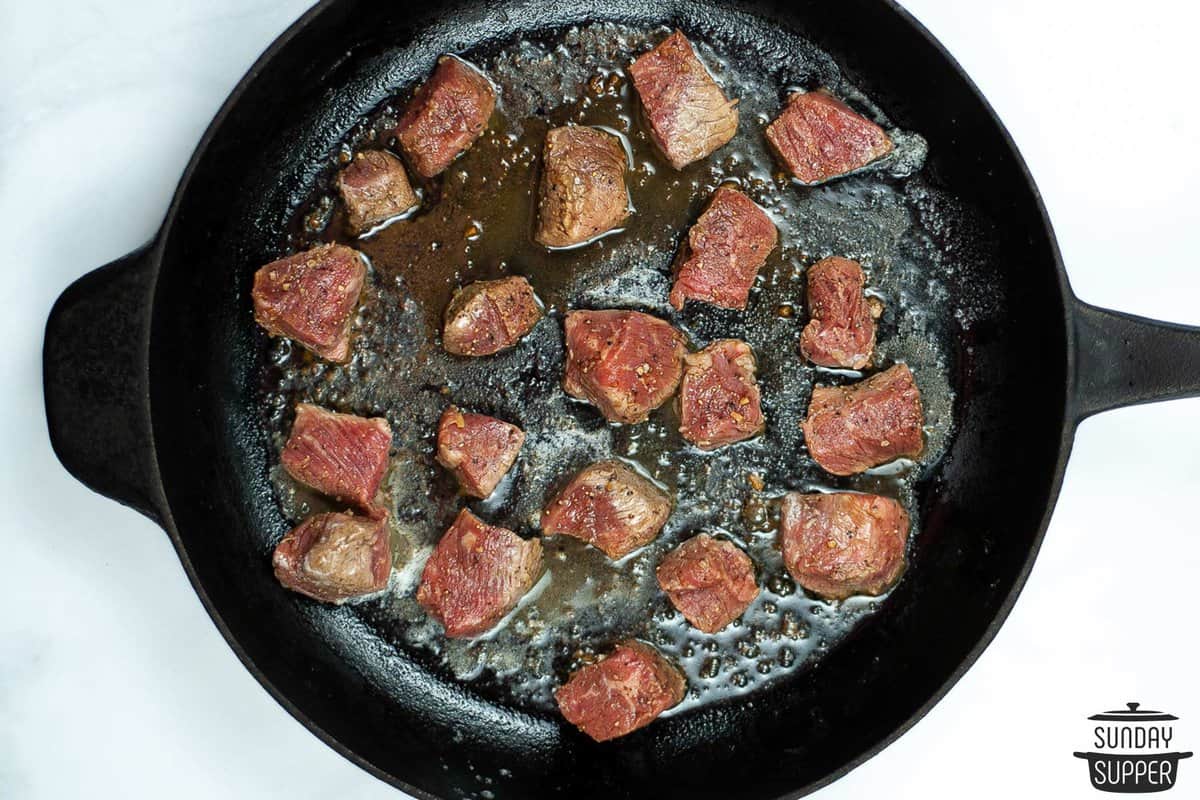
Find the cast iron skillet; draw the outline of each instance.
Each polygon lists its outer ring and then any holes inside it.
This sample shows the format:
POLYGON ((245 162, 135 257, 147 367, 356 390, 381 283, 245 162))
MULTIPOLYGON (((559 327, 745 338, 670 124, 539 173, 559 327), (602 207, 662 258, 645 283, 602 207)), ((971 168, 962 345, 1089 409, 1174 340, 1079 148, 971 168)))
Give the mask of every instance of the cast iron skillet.
POLYGON ((166 529, 198 594, 238 656, 285 708, 331 746, 384 780, 420 797, 591 797, 672 796, 762 798, 799 796, 833 780, 881 749, 922 716, 971 665, 1009 612, 1035 557, 1061 481, 1076 424, 1093 413, 1118 406, 1200 394, 1200 331, 1089 307, 1073 297, 1037 190, 1002 125, 953 59, 902 9, 886 0, 642 4, 633 0, 529 0, 359 4, 329 0, 311 10, 267 50, 220 110, 187 169, 160 232, 149 245, 77 281, 60 297, 49 318, 43 355, 49 436, 62 463, 85 484, 152 517, 166 529), (928 176, 977 209, 993 228, 996 301, 959 352, 957 434, 935 488, 922 494, 923 527, 908 575, 882 608, 818 663, 739 702, 705 707, 598 747, 558 721, 507 709, 424 667, 376 639, 344 608, 318 607, 279 589, 255 532, 282 526, 266 475, 268 450, 256 407, 261 339, 248 310, 250 274, 276 252, 285 221, 319 164, 350 125, 394 88, 427 72, 435 54, 527 29, 598 19, 678 26, 687 31, 736 34, 750 16, 799 33, 826 50, 900 125, 929 139, 928 176))

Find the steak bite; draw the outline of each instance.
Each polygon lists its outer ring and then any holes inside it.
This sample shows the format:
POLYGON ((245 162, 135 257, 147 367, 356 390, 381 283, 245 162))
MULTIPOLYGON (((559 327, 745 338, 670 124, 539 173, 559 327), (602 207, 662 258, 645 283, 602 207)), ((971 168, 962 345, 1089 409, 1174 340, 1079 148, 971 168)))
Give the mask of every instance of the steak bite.
POLYGON ((485 632, 511 611, 534 584, 542 569, 542 546, 539 540, 524 540, 512 531, 486 523, 464 508, 434 549, 425 565, 416 597, 419 603, 444 625, 446 636, 453 638, 471 637, 485 632))
POLYGON ((454 160, 471 147, 483 132, 495 108, 495 92, 491 83, 480 70, 455 56, 443 55, 439 59, 431 77, 415 92, 395 128, 395 133, 404 152, 414 169, 426 179, 442 173, 454 160))
POLYGON ((418 204, 418 198, 410 184, 402 162, 390 153, 380 150, 375 150, 357 154, 353 161, 341 170, 337 179, 338 190, 346 207, 350 226, 356 234, 362 234, 375 226, 410 210, 418 204))
POLYGON ((674 605, 694 627, 706 633, 716 633, 738 618, 758 595, 752 560, 732 542, 700 534, 688 540, 672 551, 663 559, 656 571, 658 583, 674 605))
POLYGON ((620 461, 610 460, 590 465, 577 474, 542 511, 541 524, 544 535, 568 535, 593 545, 615 560, 652 541, 662 528, 671 512, 671 500, 659 487, 620 461))
POLYGON ((542 309, 529 283, 524 277, 512 276, 507 278, 474 282, 456 290, 446 311, 443 335, 443 347, 451 354, 463 356, 482 356, 491 355, 512 346, 531 331, 542 316, 542 309))
POLYGON ((593 127, 570 125, 552 129, 547 133, 544 145, 538 207, 538 222, 534 238, 539 244, 554 248, 569 247, 587 242, 621 225, 629 215, 629 199, 625 182, 627 162, 625 150, 616 136, 593 127))
POLYGON ((647 725, 664 712, 681 702, 686 692, 687 682, 681 671, 662 656, 655 648, 634 640, 627 640, 617 645, 611 653, 598 662, 583 667, 574 672, 566 683, 555 691, 555 699, 565 719, 594 740, 600 742, 623 736, 647 725))
POLYGON ((689 231, 678 258, 675 280, 669 296, 672 306, 681 310, 687 300, 697 300, 732 309, 744 309, 758 272, 777 243, 778 232, 770 217, 743 193, 727 186, 721 186, 715 192, 708 206, 689 231))
POLYGON ((437 434, 437 462, 455 474, 463 493, 479 498, 489 497, 516 459, 524 440, 524 432, 514 425, 483 414, 464 413, 454 406, 450 406, 442 413, 437 434))
POLYGON ((785 566, 794 579, 808 591, 829 599, 842 599, 857 594, 878 595, 894 583, 904 568, 906 543, 909 531, 909 516, 896 500, 876 495, 851 493, 805 494, 793 492, 785 496, 782 506, 780 525, 780 540, 785 566))
POLYGON ((281 457, 282 465, 294 479, 322 493, 365 509, 373 509, 375 496, 387 470, 392 437, 391 429, 386 420, 332 412, 310 404, 301 403, 296 406, 295 421, 281 457))
POLYGON ((592 402, 609 421, 631 424, 642 422, 673 395, 681 378, 683 357, 686 352, 682 333, 665 321, 640 312, 617 310, 574 311, 567 314, 564 322, 567 350, 564 389, 571 396, 592 402))
POLYGON ((761 433, 765 425, 760 403, 760 393, 755 379, 756 361, 750 346, 741 340, 727 339, 714 342, 698 353, 685 355, 679 399, 682 436, 702 449, 709 450, 753 437, 761 433))
POLYGON ((252 292, 256 321, 271 334, 292 339, 322 358, 334 362, 345 362, 350 354, 350 328, 366 274, 365 262, 357 251, 341 245, 325 244, 269 263, 256 271, 252 292))
POLYGON ((679 169, 710 154, 730 141, 736 133, 738 122, 737 101, 729 101, 696 54, 691 44, 681 32, 676 30, 655 48, 636 59, 628 70, 642 105, 643 115, 655 143, 674 168, 679 169))
POLYGON ((800 347, 803 356, 817 365, 839 368, 861 369, 869 365, 875 342, 876 328, 875 321, 883 310, 879 301, 864 295, 865 275, 857 262, 845 258, 829 257, 809 267, 807 292, 810 320, 802 333, 800 347))
POLYGON ((797 180, 806 185, 815 185, 856 170, 891 152, 894 144, 880 126, 856 113, 843 103, 823 90, 802 93, 792 93, 779 117, 766 127, 766 137, 775 153, 797 180))
POLYGON ((807 416, 802 426, 809 453, 824 470, 836 475, 851 475, 903 456, 918 457, 923 449, 923 412, 920 396, 912 374, 906 365, 898 364, 861 382, 843 387, 819 386, 814 388, 807 416))
POLYGON ((272 561, 276 577, 285 587, 320 601, 335 603, 380 591, 387 586, 392 564, 390 540, 386 515, 373 519, 342 513, 322 513, 311 516, 283 537, 275 549, 272 561))

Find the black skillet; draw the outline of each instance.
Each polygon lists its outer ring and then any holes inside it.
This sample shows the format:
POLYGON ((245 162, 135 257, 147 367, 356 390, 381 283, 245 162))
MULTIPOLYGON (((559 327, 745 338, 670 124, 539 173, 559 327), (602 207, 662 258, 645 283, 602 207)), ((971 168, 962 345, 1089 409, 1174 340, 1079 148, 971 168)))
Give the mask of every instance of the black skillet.
POLYGON ((877 752, 921 717, 971 665, 1005 619, 1031 567, 1055 501, 1077 423, 1093 413, 1124 405, 1200 394, 1200 331, 1096 309, 1073 297, 1037 189, 999 120, 950 56, 906 12, 887 0, 643 4, 626 0, 362 4, 331 0, 308 12, 267 50, 221 109, 188 167, 158 236, 145 247, 75 282, 50 314, 43 356, 50 437, 63 464, 85 484, 152 517, 167 530, 199 595, 239 658, 288 711, 346 757, 415 796, 578 797, 674 796, 760 798, 798 796, 826 784, 877 752), (733 40, 764 22, 816 42, 904 128, 921 132, 930 142, 927 176, 978 210, 993 229, 988 303, 960 354, 955 376, 957 434, 935 484, 920 497, 923 527, 908 576, 880 610, 815 665, 754 695, 754 702, 710 705, 598 747, 552 720, 512 711, 432 672, 370 635, 347 611, 300 602, 277 586, 252 533, 281 525, 266 475, 269 449, 256 406, 262 339, 249 314, 249 271, 275 253, 290 208, 302 199, 314 170, 348 128, 390 90, 425 73, 435 55, 528 30, 596 19, 620 19, 648 27, 662 23, 733 40))

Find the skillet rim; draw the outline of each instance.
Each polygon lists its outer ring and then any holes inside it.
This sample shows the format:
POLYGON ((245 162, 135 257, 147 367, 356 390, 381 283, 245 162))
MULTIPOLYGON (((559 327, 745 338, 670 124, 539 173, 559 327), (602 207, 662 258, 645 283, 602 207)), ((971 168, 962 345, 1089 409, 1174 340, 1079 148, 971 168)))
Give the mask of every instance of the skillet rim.
MULTIPOLYGON (((990 645, 1011 612, 1032 571, 1058 500, 1079 420, 1073 410, 1078 381, 1077 374, 1076 298, 1071 288, 1055 233, 1041 194, 1008 129, 970 76, 942 43, 896 0, 867 0, 878 3, 932 47, 952 74, 961 79, 994 127, 1025 184, 1042 225, 1058 284, 1064 321, 1065 357, 1065 379, 1058 454, 1048 490, 1045 506, 1024 561, 997 612, 955 669, 908 718, 872 745, 814 781, 779 796, 774 800, 794 800, 832 784, 891 745, 928 714, 950 691, 990 645)), ((191 584, 209 617, 244 667, 285 711, 326 745, 358 767, 387 784, 421 800, 442 799, 382 769, 323 728, 273 683, 244 649, 214 605, 189 556, 166 497, 154 437, 152 397, 146 398, 150 428, 158 521, 168 535, 191 584)), ((172 200, 146 257, 153 262, 149 314, 152 322, 164 253, 179 209, 196 170, 229 115, 269 63, 305 28, 330 8, 345 0, 319 0, 272 41, 229 93, 202 135, 172 195, 172 200)))

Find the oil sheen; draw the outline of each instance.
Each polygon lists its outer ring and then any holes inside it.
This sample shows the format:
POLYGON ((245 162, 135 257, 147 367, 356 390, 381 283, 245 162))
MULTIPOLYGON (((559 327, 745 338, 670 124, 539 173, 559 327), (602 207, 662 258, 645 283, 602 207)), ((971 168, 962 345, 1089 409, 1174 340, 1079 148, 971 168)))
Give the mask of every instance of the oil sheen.
MULTIPOLYGON (((832 60, 816 49, 792 52, 784 69, 691 35, 699 53, 728 96, 739 98, 740 125, 736 138, 709 158, 676 172, 653 148, 625 70, 631 60, 667 34, 598 22, 460 54, 486 71, 499 89, 498 110, 482 139, 440 177, 421 186, 420 211, 357 239, 350 233, 332 186, 336 171, 356 150, 395 145, 389 132, 412 87, 404 89, 351 131, 306 203, 296 210, 290 243, 294 250, 331 239, 356 246, 371 262, 349 364, 326 365, 284 340, 272 340, 263 370, 263 414, 278 453, 300 400, 390 421, 396 452, 385 485, 392 510, 395 569, 388 592, 354 604, 355 611, 381 638, 491 698, 536 712, 553 709, 552 690, 574 669, 629 635, 651 641, 686 670, 691 692, 672 715, 794 674, 817 660, 888 598, 855 598, 832 604, 807 595, 784 571, 775 535, 778 500, 787 491, 860 490, 896 497, 908 507, 920 537, 919 499, 953 433, 956 320, 947 313, 949 259, 930 231, 936 197, 920 175, 926 153, 921 136, 893 127, 881 110, 843 79, 832 60), (490 633, 472 640, 448 640, 414 600, 415 586, 429 551, 464 504, 490 522, 536 537, 540 508, 574 472, 594 460, 624 458, 667 488, 677 505, 658 540, 615 563, 598 551, 566 537, 544 539, 547 571, 520 606, 490 633), (669 404, 637 426, 608 425, 593 408, 564 395, 562 316, 570 308, 633 308, 660 315, 682 328, 696 349, 724 336, 745 339, 756 352, 767 428, 757 439, 707 453, 691 447, 679 436, 677 412, 669 404), (926 450, 919 462, 901 461, 846 479, 826 475, 806 453, 800 427, 814 383, 838 384, 860 379, 861 373, 815 369, 799 356, 807 265, 834 254, 862 262, 873 294, 884 302, 874 369, 905 361, 917 376, 927 416, 926 450), (627 180, 634 211, 623 230, 579 248, 551 252, 532 242, 540 150, 547 129, 568 123, 602 126, 622 135, 632 158, 627 180), (762 270, 744 313, 693 303, 678 313, 667 304, 671 262, 684 235, 716 187, 733 181, 770 214, 780 230, 780 243, 762 270), (817 188, 800 187, 783 176, 764 143, 763 128, 777 114, 789 88, 826 86, 887 126, 898 147, 892 155, 858 173, 817 188), (716 635, 705 635, 688 626, 657 587, 654 569, 666 551, 701 530, 729 538, 752 555, 762 592, 741 619, 716 635), (545 304, 547 315, 517 347, 489 358, 468 360, 447 355, 439 344, 442 315, 454 289, 473 280, 525 275, 545 304), (518 424, 528 436, 518 462, 491 498, 477 502, 458 495, 453 478, 434 462, 436 422, 450 402, 518 424)), ((284 515, 293 523, 328 505, 277 468, 271 472, 284 515)))

